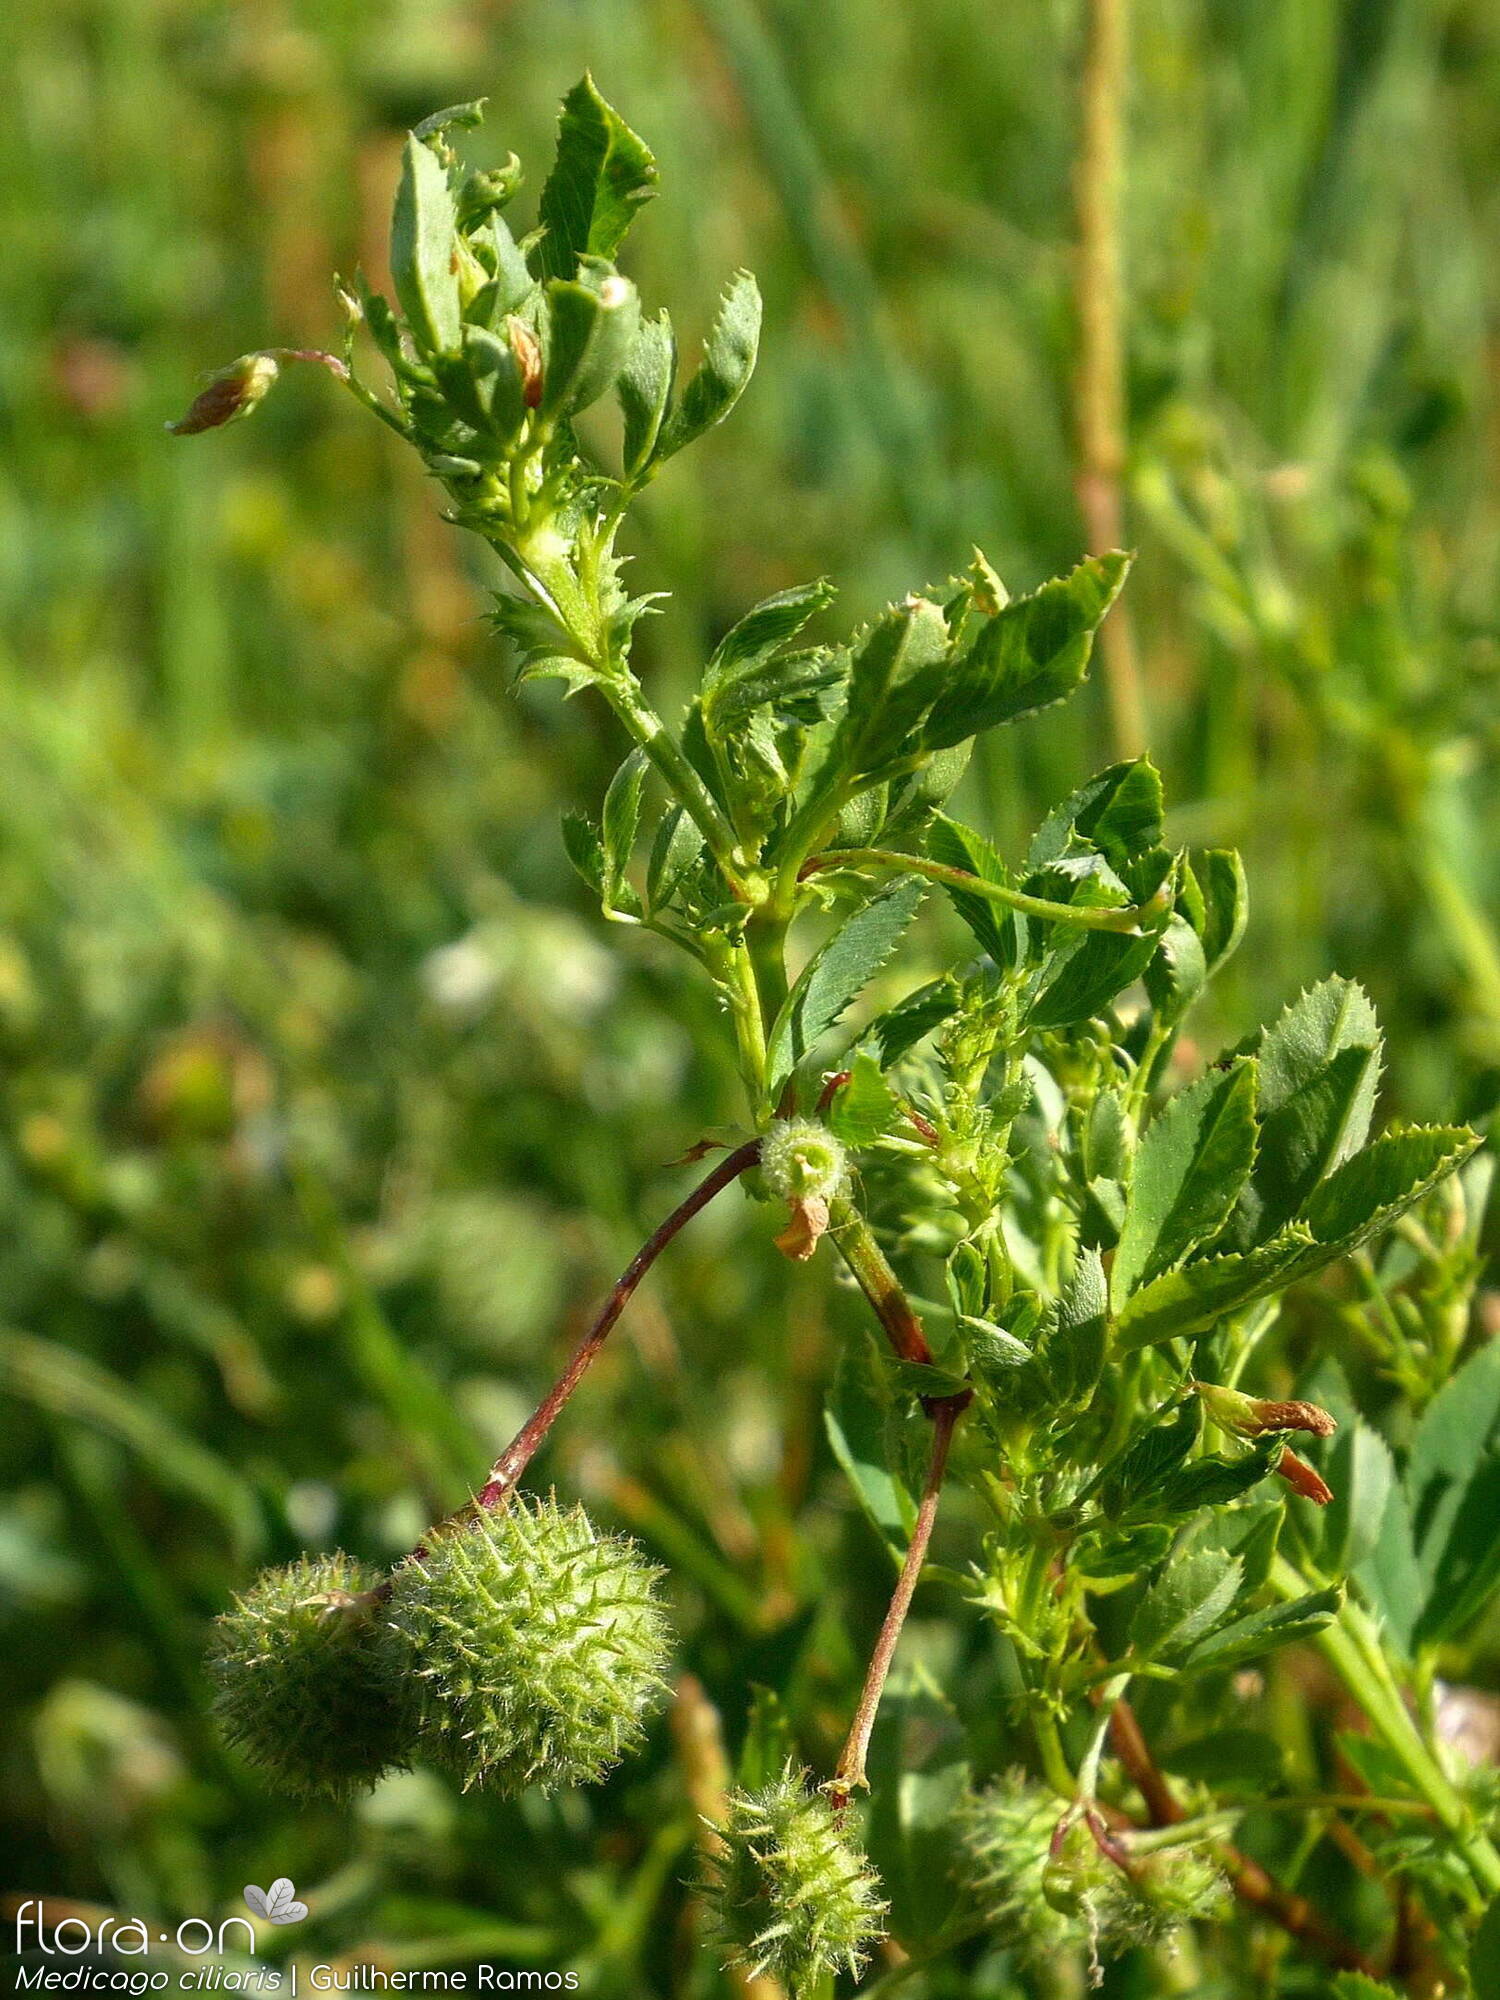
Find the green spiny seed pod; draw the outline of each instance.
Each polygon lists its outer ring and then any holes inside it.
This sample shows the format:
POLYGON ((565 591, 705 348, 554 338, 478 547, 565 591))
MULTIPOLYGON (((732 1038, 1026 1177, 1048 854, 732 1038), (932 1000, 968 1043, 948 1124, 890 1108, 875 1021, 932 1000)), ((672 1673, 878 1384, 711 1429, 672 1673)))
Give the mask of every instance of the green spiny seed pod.
POLYGON ((275 1785, 293 1794, 342 1798, 374 1782, 385 1770, 408 1761, 410 1723, 391 1635, 371 1594, 380 1578, 340 1553, 266 1570, 216 1623, 209 1662, 215 1685, 214 1711, 226 1739, 275 1785))
POLYGON ((772 1123, 762 1143, 759 1163, 767 1186, 776 1197, 789 1202, 832 1199, 845 1189, 849 1172, 844 1147, 826 1125, 807 1119, 779 1119, 772 1123))
POLYGON ((704 1882, 718 1936, 733 1961, 755 1973, 770 1973, 797 1994, 822 1976, 843 1969, 856 1976, 883 1931, 879 1881, 862 1855, 844 1838, 829 1801, 808 1789, 806 1774, 788 1767, 779 1778, 755 1792, 731 1792, 717 1850, 707 1857, 704 1882))
POLYGON ((1058 1833, 1063 1811, 1057 1799, 1016 1773, 989 1790, 969 1798, 960 1809, 964 1883, 995 1937, 1033 1964, 1066 1949, 1082 1949, 1095 1964, 1135 1946, 1162 1941, 1186 1922, 1219 1914, 1227 1894, 1224 1878, 1203 1848, 1187 1843, 1139 1849, 1131 1832, 1098 1834, 1080 1817, 1058 1833))
POLYGON ((659 1573, 627 1538, 597 1533, 581 1506, 565 1511, 555 1501, 514 1499, 505 1507, 480 1513, 434 1535, 426 1549, 397 1568, 387 1609, 413 1688, 421 1749, 469 1786, 488 1785, 513 1794, 534 1783, 549 1790, 600 1780, 643 1736, 645 1716, 666 1687, 669 1632, 658 1594, 659 1573))
POLYGON ((1052 1905, 1044 1891, 1052 1838, 1063 1810, 1058 1800, 1016 1771, 986 1791, 967 1796, 958 1811, 962 1858, 960 1868, 963 1885, 996 1939, 1031 1963, 1080 1942, 1078 1927, 1052 1905))

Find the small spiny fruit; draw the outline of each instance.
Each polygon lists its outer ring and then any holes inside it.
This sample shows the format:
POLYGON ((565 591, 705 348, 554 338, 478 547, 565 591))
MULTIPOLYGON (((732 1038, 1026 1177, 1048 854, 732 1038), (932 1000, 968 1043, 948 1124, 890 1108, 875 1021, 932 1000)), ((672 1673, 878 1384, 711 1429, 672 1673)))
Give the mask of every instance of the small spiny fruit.
POLYGON ((968 1801, 959 1809, 966 1885, 993 1936, 1033 1964, 1069 1948, 1085 1951, 1097 1975, 1099 1963, 1134 1946, 1161 1942, 1188 1921, 1219 1915, 1227 1893, 1223 1876, 1202 1848, 1189 1843, 1137 1850, 1130 1831, 1095 1830, 1081 1815, 1068 1821, 1057 1799, 1016 1773, 968 1801))
POLYGON ((959 1808, 958 1823, 962 1846, 961 1872, 964 1885, 995 1939, 1032 1964, 1079 1941, 1075 1925, 1052 1905, 1044 1891, 1051 1842, 1063 1808, 1055 1797, 1015 1772, 983 1792, 971 1794, 959 1808))
POLYGON ((473 1514, 434 1534, 425 1549, 395 1570, 387 1612, 411 1681, 420 1749, 469 1786, 486 1785, 513 1794, 534 1783, 548 1790, 599 1781, 643 1736, 645 1718, 666 1686, 670 1634, 658 1593, 659 1573, 627 1538, 596 1532, 583 1508, 515 1497, 505 1506, 473 1514))
POLYGON ((739 1966, 780 1979, 795 1996, 825 1975, 843 1970, 857 1976, 883 1929, 884 1904, 877 1878, 862 1855, 845 1839, 829 1801, 808 1789, 806 1774, 788 1767, 780 1777, 758 1790, 730 1793, 716 1851, 708 1855, 704 1882, 719 1939, 739 1966))
POLYGON ((297 1795, 342 1798, 374 1782, 386 1769, 407 1763, 410 1723, 388 1626, 372 1593, 380 1578, 337 1552, 265 1571, 216 1623, 209 1662, 216 1687, 214 1710, 226 1739, 275 1785, 297 1795))

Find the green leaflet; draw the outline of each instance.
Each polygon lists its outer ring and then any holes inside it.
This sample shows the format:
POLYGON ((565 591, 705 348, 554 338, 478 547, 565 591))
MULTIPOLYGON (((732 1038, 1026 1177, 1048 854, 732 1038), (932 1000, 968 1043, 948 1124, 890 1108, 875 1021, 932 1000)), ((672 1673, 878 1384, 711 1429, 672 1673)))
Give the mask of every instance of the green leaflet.
POLYGON ((622 762, 607 789, 602 811, 601 832, 605 901, 608 906, 618 906, 639 827, 643 788, 649 760, 644 749, 636 747, 622 762))
POLYGON ((1240 1224, 1251 1241, 1271 1235, 1302 1207, 1319 1181, 1362 1146, 1369 1132, 1381 1064, 1382 1040, 1372 1006, 1359 987, 1335 977, 1301 995, 1259 1039, 1262 1129, 1260 1147, 1240 1224))
POLYGON ((1307 1275, 1367 1240, 1411 1207, 1474 1152, 1480 1141, 1468 1128, 1416 1127, 1388 1132, 1338 1167, 1315 1190, 1299 1217, 1312 1232, 1317 1248, 1304 1253, 1298 1263, 1298 1276, 1307 1275))
POLYGON ((1491 1602, 1500 1579, 1500 1455, 1492 1452, 1477 1463, 1465 1480, 1439 1546, 1434 1536, 1424 1543, 1419 1557, 1431 1572, 1431 1590, 1414 1635, 1418 1645, 1435 1645, 1461 1634, 1491 1602))
POLYGON ((803 627, 809 619, 831 603, 836 592, 826 578, 794 587, 761 601, 725 634, 711 656, 704 674, 704 689, 714 693, 771 660, 803 627))
MULTIPOLYGON (((1393 1988, 1362 1973, 1345 1972, 1336 1975, 1331 1988, 1331 2000, 1401 2000, 1393 1988)), ((1476 1983, 1475 1990, 1479 1995, 1487 1990, 1476 1983)), ((1500 1985, 1493 1990, 1500 1991, 1500 1985)))
POLYGON ((650 461, 670 400, 676 365, 676 340, 665 308, 658 315, 640 321, 615 388, 623 419, 622 453, 625 472, 631 479, 639 475, 650 461))
POLYGON ((609 390, 621 373, 641 323, 639 301, 635 287, 608 264, 590 257, 581 261, 577 279, 555 279, 547 285, 548 310, 543 342, 543 366, 540 411, 544 419, 553 421, 586 408, 609 390))
POLYGON ((980 629, 970 647, 952 666, 922 728, 920 742, 929 751, 947 748, 988 728, 1052 704, 1074 691, 1085 675, 1096 630, 1122 586, 1131 559, 1121 553, 1088 559, 1065 577, 1051 581, 1029 596, 1013 600, 980 629))
POLYGON ((828 769, 855 778, 873 778, 899 758, 911 734, 933 700, 946 674, 949 650, 948 628, 939 605, 926 598, 915 595, 883 612, 856 641, 850 665, 847 706, 829 752, 828 769))
POLYGON ((871 1025, 871 1033, 879 1046, 882 1069, 889 1069, 935 1028, 952 1017, 958 1008, 959 998, 953 982, 944 978, 919 988, 877 1018, 871 1025))
POLYGON ((1362 1594, 1381 1620, 1385 1635, 1402 1655, 1410 1655, 1418 1619, 1424 1607, 1425 1585, 1416 1557, 1410 1510, 1402 1485, 1393 1483, 1387 1495, 1375 1545, 1355 1572, 1355 1579, 1362 1594))
POLYGON ((1112 1520, 1151 1499, 1197 1444, 1201 1429, 1201 1411, 1195 1398, 1186 1404, 1173 1420, 1158 1422, 1133 1440, 1104 1471, 1098 1487, 1101 1508, 1112 1520))
POLYGON ((809 1053, 893 952, 915 914, 925 889, 922 882, 907 878, 876 895, 854 912, 814 955, 792 989, 769 1036, 768 1067, 773 1095, 795 1066, 809 1053))
POLYGON ((1091 1248, 1080 1249, 1071 1278, 1060 1299, 1056 1323, 1043 1335, 1037 1357, 1052 1396, 1061 1404, 1081 1402, 1091 1394, 1103 1370, 1107 1345, 1108 1299, 1107 1284, 1099 1252, 1091 1248))
POLYGON ((1233 850, 1208 850, 1196 856, 1188 871, 1196 895, 1187 911, 1202 944, 1207 976, 1212 976, 1233 953, 1242 940, 1249 915, 1248 887, 1241 857, 1233 850))
POLYGON ((646 892, 648 905, 653 912, 665 906, 703 852, 703 835, 684 808, 673 804, 662 816, 653 839, 647 867, 646 892))
MULTIPOLYGON (((1008 884, 1010 875, 995 849, 979 833, 938 813, 933 817, 926 845, 928 856, 948 866, 963 869, 988 882, 1008 884)), ((983 897, 945 884, 945 894, 984 952, 1002 968, 1015 959, 1015 926, 1001 907, 983 897)))
POLYGON ((391 269, 397 295, 416 344, 424 353, 451 352, 459 347, 461 325, 458 279, 454 266, 455 218, 447 172, 431 148, 413 134, 406 141, 391 223, 391 269))
POLYGON ((562 815, 561 824, 564 849, 571 864, 580 877, 598 896, 602 912, 608 919, 619 921, 639 921, 641 904, 634 891, 607 862, 604 843, 599 832, 585 815, 569 810, 562 815))
POLYGON ((1300 1502, 1301 1511, 1315 1515, 1317 1520, 1304 1524, 1317 1533, 1318 1567, 1322 1574, 1339 1577, 1357 1571, 1372 1557, 1380 1544, 1390 1498, 1395 1482, 1395 1467, 1383 1437, 1358 1418, 1344 1422, 1319 1464, 1335 1497, 1322 1510, 1300 1502))
POLYGON ((1033 837, 1027 858, 1027 867, 1034 870, 1060 858, 1079 837, 1098 849, 1117 872, 1162 844, 1164 803, 1161 777, 1149 757, 1115 764, 1092 777, 1051 812, 1033 837))
POLYGON ((1180 1664, 1183 1672, 1222 1671, 1257 1660, 1281 1646, 1308 1638, 1325 1628, 1337 1614, 1343 1602, 1343 1589, 1334 1586, 1242 1616, 1202 1639, 1189 1650, 1180 1664))
POLYGON ((831 1449, 873 1528, 888 1547, 894 1563, 899 1567, 916 1518, 917 1503, 899 1468, 901 1454, 892 1448, 891 1425, 902 1421, 874 1396, 861 1352, 846 1346, 842 1351, 825 1402, 824 1418, 831 1449))
POLYGON ((539 214, 545 233, 535 254, 539 276, 571 279, 582 255, 612 258, 642 205, 657 193, 658 173, 653 154, 599 93, 587 74, 564 98, 559 115, 556 157, 541 194, 539 214))
POLYGON ((1116 1344, 1125 1350, 1196 1332, 1274 1289, 1312 1241, 1307 1231, 1293 1228, 1253 1252, 1208 1257, 1157 1278, 1132 1294, 1116 1319, 1116 1344))
POLYGON ((1251 1169, 1255 1154, 1258 1073, 1255 1061, 1241 1058, 1224 1071, 1212 1071, 1175 1097, 1149 1127, 1139 1147, 1111 1280, 1115 1300, 1124 1301, 1139 1285, 1179 1262, 1193 1247, 1213 1236, 1230 1214, 1251 1169))
POLYGON ((1493 1526, 1500 1514, 1500 1348, 1493 1344, 1481 1348, 1439 1393, 1426 1412, 1414 1438, 1404 1483, 1410 1514, 1416 1568, 1421 1579, 1424 1608, 1413 1635, 1420 1643, 1433 1643, 1462 1629, 1500 1577, 1500 1543, 1493 1526))
POLYGON ((847 1146, 856 1149, 870 1145, 894 1127, 899 1117, 899 1108, 896 1097, 875 1058, 863 1050, 854 1057, 849 1082, 835 1094, 829 1113, 829 1123, 836 1136, 847 1146))
POLYGON ((698 702, 709 738, 720 742, 745 729, 760 708, 768 708, 778 719, 815 721, 844 675, 840 656, 827 650, 785 654, 784 648, 813 616, 826 607, 834 593, 825 580, 819 580, 778 594, 756 606, 723 637, 707 665, 698 702))
POLYGON ((741 270, 731 279, 708 337, 700 367, 685 388, 678 403, 662 423, 651 463, 663 463, 729 414, 746 387, 755 367, 762 316, 761 298, 754 276, 741 270))
POLYGON ((1241 1592, 1244 1577, 1238 1559, 1221 1550, 1205 1547, 1171 1559, 1136 1608, 1130 1624, 1130 1649, 1142 1659, 1171 1664, 1223 1620, 1241 1592))

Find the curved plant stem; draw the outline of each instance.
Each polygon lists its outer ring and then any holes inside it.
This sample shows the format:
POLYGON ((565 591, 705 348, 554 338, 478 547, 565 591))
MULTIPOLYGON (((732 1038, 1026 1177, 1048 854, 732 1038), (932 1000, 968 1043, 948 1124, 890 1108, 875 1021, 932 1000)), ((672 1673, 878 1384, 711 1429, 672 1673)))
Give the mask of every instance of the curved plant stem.
POLYGON ((826 1789, 836 1812, 846 1808, 853 1790, 867 1787, 865 1765, 870 1739, 884 1686, 925 1560, 935 1522, 953 1431, 967 1398, 946 1398, 933 1406, 931 1451, 927 1476, 907 1552, 873 1652, 856 1713, 834 1775, 826 1789))
POLYGON ((1089 930, 1141 935, 1169 908, 1169 897, 1161 895, 1142 905, 1123 907, 1081 906, 1051 902, 923 856, 876 849, 862 848, 824 851, 802 866, 802 876, 832 868, 881 868, 911 874, 1001 904, 1024 915, 1089 930))
MULTIPOLYGON (((1091 553, 1098 555, 1121 547, 1124 539, 1121 483, 1126 461, 1123 238, 1125 101, 1128 83, 1128 0, 1086 0, 1080 142, 1075 181, 1078 244, 1076 290, 1079 350, 1076 389, 1078 464, 1076 488, 1091 553)), ((1135 757, 1145 748, 1145 715, 1132 627, 1127 616, 1108 619, 1100 631, 1100 648, 1117 757, 1135 757)))
POLYGON ((663 1249, 699 1211, 757 1162, 760 1140, 751 1140, 730 1153, 654 1231, 615 1284, 558 1380, 534 1413, 495 1462, 485 1483, 471 1504, 450 1520, 471 1517, 475 1510, 493 1509, 505 1501, 581 1380, 639 1284, 663 1249))
MULTIPOLYGON (((1338 1968, 1377 1976, 1377 1967, 1354 1943, 1325 1923, 1307 1900, 1283 1889, 1255 1862, 1231 1845, 1215 1843, 1214 1851, 1238 1897, 1338 1968)), ((1144 1800, 1151 1825, 1158 1827, 1178 1826, 1187 1816, 1152 1756, 1128 1700, 1117 1700, 1111 1719, 1111 1735, 1115 1753, 1144 1800)))
POLYGON ((895 1352, 902 1360, 929 1365, 933 1359, 922 1324, 872 1231, 848 1195, 836 1197, 830 1204, 830 1233, 886 1333, 895 1352))

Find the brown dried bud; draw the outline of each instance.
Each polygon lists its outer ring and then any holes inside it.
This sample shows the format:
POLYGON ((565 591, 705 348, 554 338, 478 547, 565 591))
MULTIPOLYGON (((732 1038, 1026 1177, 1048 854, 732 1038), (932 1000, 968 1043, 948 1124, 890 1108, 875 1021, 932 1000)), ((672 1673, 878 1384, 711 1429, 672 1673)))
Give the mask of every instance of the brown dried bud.
POLYGON ((278 378, 280 370, 277 360, 267 353, 256 353, 241 357, 217 373, 197 397, 183 418, 165 426, 173 435, 190 435, 217 428, 246 416, 262 401, 278 378))
POLYGON ((1319 1506, 1326 1506, 1334 1498, 1332 1491, 1314 1468, 1288 1449, 1283 1454, 1276 1469, 1278 1474, 1295 1492, 1319 1506))
POLYGON ((791 1199, 790 1205, 790 1219, 785 1229, 775 1239, 776 1247, 791 1260, 802 1262, 811 1258, 829 1223, 829 1205, 827 1200, 818 1196, 791 1199))
POLYGON ((528 408, 536 408, 541 400, 543 381, 541 345, 531 328, 518 318, 510 316, 505 323, 510 344, 521 371, 524 402, 528 408))
POLYGON ((1253 1438, 1274 1432, 1298 1431, 1319 1437, 1330 1436, 1337 1428, 1336 1420, 1323 1408, 1305 1401, 1276 1401, 1250 1397, 1224 1386, 1195 1381, 1194 1386, 1208 1415, 1220 1428, 1245 1438, 1253 1438))

